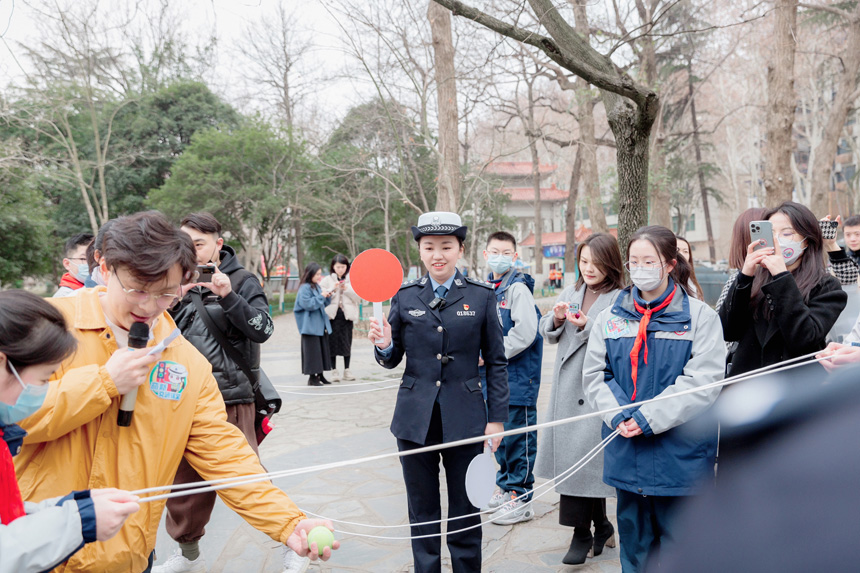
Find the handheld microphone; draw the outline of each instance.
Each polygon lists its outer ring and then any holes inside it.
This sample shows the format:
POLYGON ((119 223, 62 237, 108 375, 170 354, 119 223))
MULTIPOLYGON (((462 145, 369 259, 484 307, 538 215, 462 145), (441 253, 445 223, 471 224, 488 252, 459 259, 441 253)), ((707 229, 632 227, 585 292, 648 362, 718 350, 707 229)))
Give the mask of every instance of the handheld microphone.
MULTIPOLYGON (((117 424, 122 427, 127 427, 131 425, 137 392, 137 387, 122 397, 118 413, 117 424)), ((128 345, 129 349, 137 349, 146 348, 149 340, 149 328, 147 324, 140 322, 134 322, 129 330, 128 345)))

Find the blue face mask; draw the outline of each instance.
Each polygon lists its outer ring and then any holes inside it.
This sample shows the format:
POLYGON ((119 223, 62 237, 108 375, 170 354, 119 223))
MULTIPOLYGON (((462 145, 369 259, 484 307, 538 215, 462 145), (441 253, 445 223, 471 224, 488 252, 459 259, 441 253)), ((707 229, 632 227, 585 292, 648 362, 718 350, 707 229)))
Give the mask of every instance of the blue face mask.
POLYGON ((513 266, 513 257, 500 254, 488 255, 488 265, 493 272, 499 275, 501 275, 508 271, 513 266))
POLYGON ((23 390, 17 399, 16 403, 12 405, 0 402, 0 424, 5 425, 13 424, 30 416, 40 409, 44 402, 48 389, 48 385, 30 385, 23 382, 14 366, 7 362, 14 376, 22 386, 23 390))
POLYGON ((89 267, 85 264, 78 264, 77 267, 78 271, 75 278, 82 283, 85 283, 90 276, 89 267))
POLYGON ((92 271, 91 278, 97 285, 102 286, 108 286, 104 280, 102 272, 100 266, 96 266, 94 270, 92 271))

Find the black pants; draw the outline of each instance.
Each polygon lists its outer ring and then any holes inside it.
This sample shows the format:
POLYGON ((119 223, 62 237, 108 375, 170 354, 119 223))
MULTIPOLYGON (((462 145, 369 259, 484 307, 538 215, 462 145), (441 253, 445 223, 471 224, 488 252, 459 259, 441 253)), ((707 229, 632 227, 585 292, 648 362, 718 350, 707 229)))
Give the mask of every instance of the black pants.
POLYGON ((593 523, 596 533, 600 534, 607 526, 608 520, 606 516, 606 498, 596 498, 562 495, 560 496, 559 515, 559 524, 563 526, 586 529, 590 531, 593 523))
MULTIPOLYGON (((448 518, 474 513, 478 511, 469 501, 465 489, 465 476, 469 464, 474 457, 482 452, 483 444, 477 443, 432 452, 400 457, 407 493, 410 524, 441 519, 439 467, 440 457, 445 468, 448 493, 448 518)), ((481 570, 481 526, 466 531, 447 535, 447 545, 451 556, 453 573, 473 573, 481 570)), ((415 573, 441 573, 441 536, 427 538, 412 540, 412 545, 415 573)), ((402 451, 442 443, 441 415, 438 402, 434 407, 425 445, 398 439, 398 449, 402 451)), ((447 531, 453 531, 480 524, 480 515, 447 521, 447 531)), ((438 534, 441 530, 440 523, 410 528, 412 536, 438 534)))

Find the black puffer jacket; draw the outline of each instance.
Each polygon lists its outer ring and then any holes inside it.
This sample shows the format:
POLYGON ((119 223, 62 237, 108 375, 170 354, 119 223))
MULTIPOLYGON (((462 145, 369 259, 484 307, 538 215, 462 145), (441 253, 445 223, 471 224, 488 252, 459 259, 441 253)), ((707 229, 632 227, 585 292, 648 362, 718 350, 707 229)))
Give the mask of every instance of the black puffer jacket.
MULTIPOLYGON (((228 339, 248 361, 255 376, 259 370, 260 356, 260 345, 272 335, 274 328, 269 312, 267 298, 257 278, 239 263, 232 248, 225 245, 220 252, 221 261, 219 269, 230 277, 233 291, 223 298, 218 297, 207 289, 193 287, 201 292, 205 307, 215 322, 226 334, 228 339)), ((209 331, 188 294, 171 313, 182 333, 210 362, 226 405, 254 403, 254 392, 251 382, 238 366, 229 357, 209 331)))

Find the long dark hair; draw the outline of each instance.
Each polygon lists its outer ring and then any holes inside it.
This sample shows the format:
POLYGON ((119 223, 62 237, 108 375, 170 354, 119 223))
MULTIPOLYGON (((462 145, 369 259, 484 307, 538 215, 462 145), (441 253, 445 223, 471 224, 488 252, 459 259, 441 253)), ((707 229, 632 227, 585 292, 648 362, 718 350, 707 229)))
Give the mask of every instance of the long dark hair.
POLYGON ((69 331, 63 315, 53 306, 42 298, 25 291, 17 290, 0 292, 0 352, 6 355, 7 363, 6 370, 11 373, 8 363, 12 363, 18 371, 31 366, 61 362, 75 351, 78 342, 69 331))
MULTIPOLYGON (((601 284, 597 286, 597 291, 606 292, 623 288, 624 284, 623 277, 624 266, 621 257, 617 240, 612 235, 605 233, 593 233, 579 245, 576 255, 576 264, 578 269, 584 246, 589 246, 593 258, 592 262, 606 275, 601 284)), ((585 283, 581 273, 575 285, 577 290, 585 283)))
MULTIPOLYGON (((805 302, 808 303, 810 292, 827 274, 823 251, 823 239, 818 221, 810 210, 804 205, 790 201, 786 201, 777 207, 764 212, 764 220, 768 220, 777 213, 781 213, 787 216, 791 222, 793 229, 806 240, 806 248, 801 256, 799 266, 791 272, 805 302)), ((770 312, 769 305, 764 304, 764 298, 761 291, 762 287, 772 281, 772 277, 766 268, 760 267, 756 272, 752 287, 750 304, 755 312, 755 316, 770 318, 770 312)), ((781 254, 778 243, 776 253, 781 254)))
MULTIPOLYGON (((696 292, 694 296, 700 300, 704 300, 704 294, 701 286, 698 281, 695 273, 693 256, 692 253, 692 248, 688 240, 681 236, 676 235, 677 241, 682 241, 686 243, 690 256, 688 261, 689 265, 689 275, 684 277, 684 273, 679 273, 679 280, 681 281, 681 285, 686 289, 691 282, 696 290, 696 292)), ((678 256, 683 257, 679 249, 678 256)))
POLYGON ((688 277, 690 273, 690 263, 678 253, 676 235, 670 230, 661 226, 647 226, 637 229, 630 238, 627 248, 627 259, 629 260, 631 246, 635 240, 644 240, 650 242, 658 253, 664 264, 670 263, 674 260, 676 265, 669 275, 675 282, 686 291, 687 286, 683 277, 688 277))
POLYGON ((344 255, 339 253, 334 256, 330 264, 330 273, 335 275, 334 265, 338 263, 346 265, 346 270, 344 274, 344 278, 348 275, 350 270, 351 264, 348 258, 344 255))
POLYGON ((731 269, 742 269, 747 253, 748 246, 752 241, 750 233, 750 223, 755 220, 763 220, 767 211, 765 208, 749 208, 742 213, 736 220, 733 227, 731 238, 731 243, 728 262, 731 269))
POLYGON ((309 284, 313 288, 319 288, 318 285, 312 282, 313 278, 316 274, 322 267, 318 263, 312 262, 307 265, 305 269, 301 280, 301 284, 309 284))

